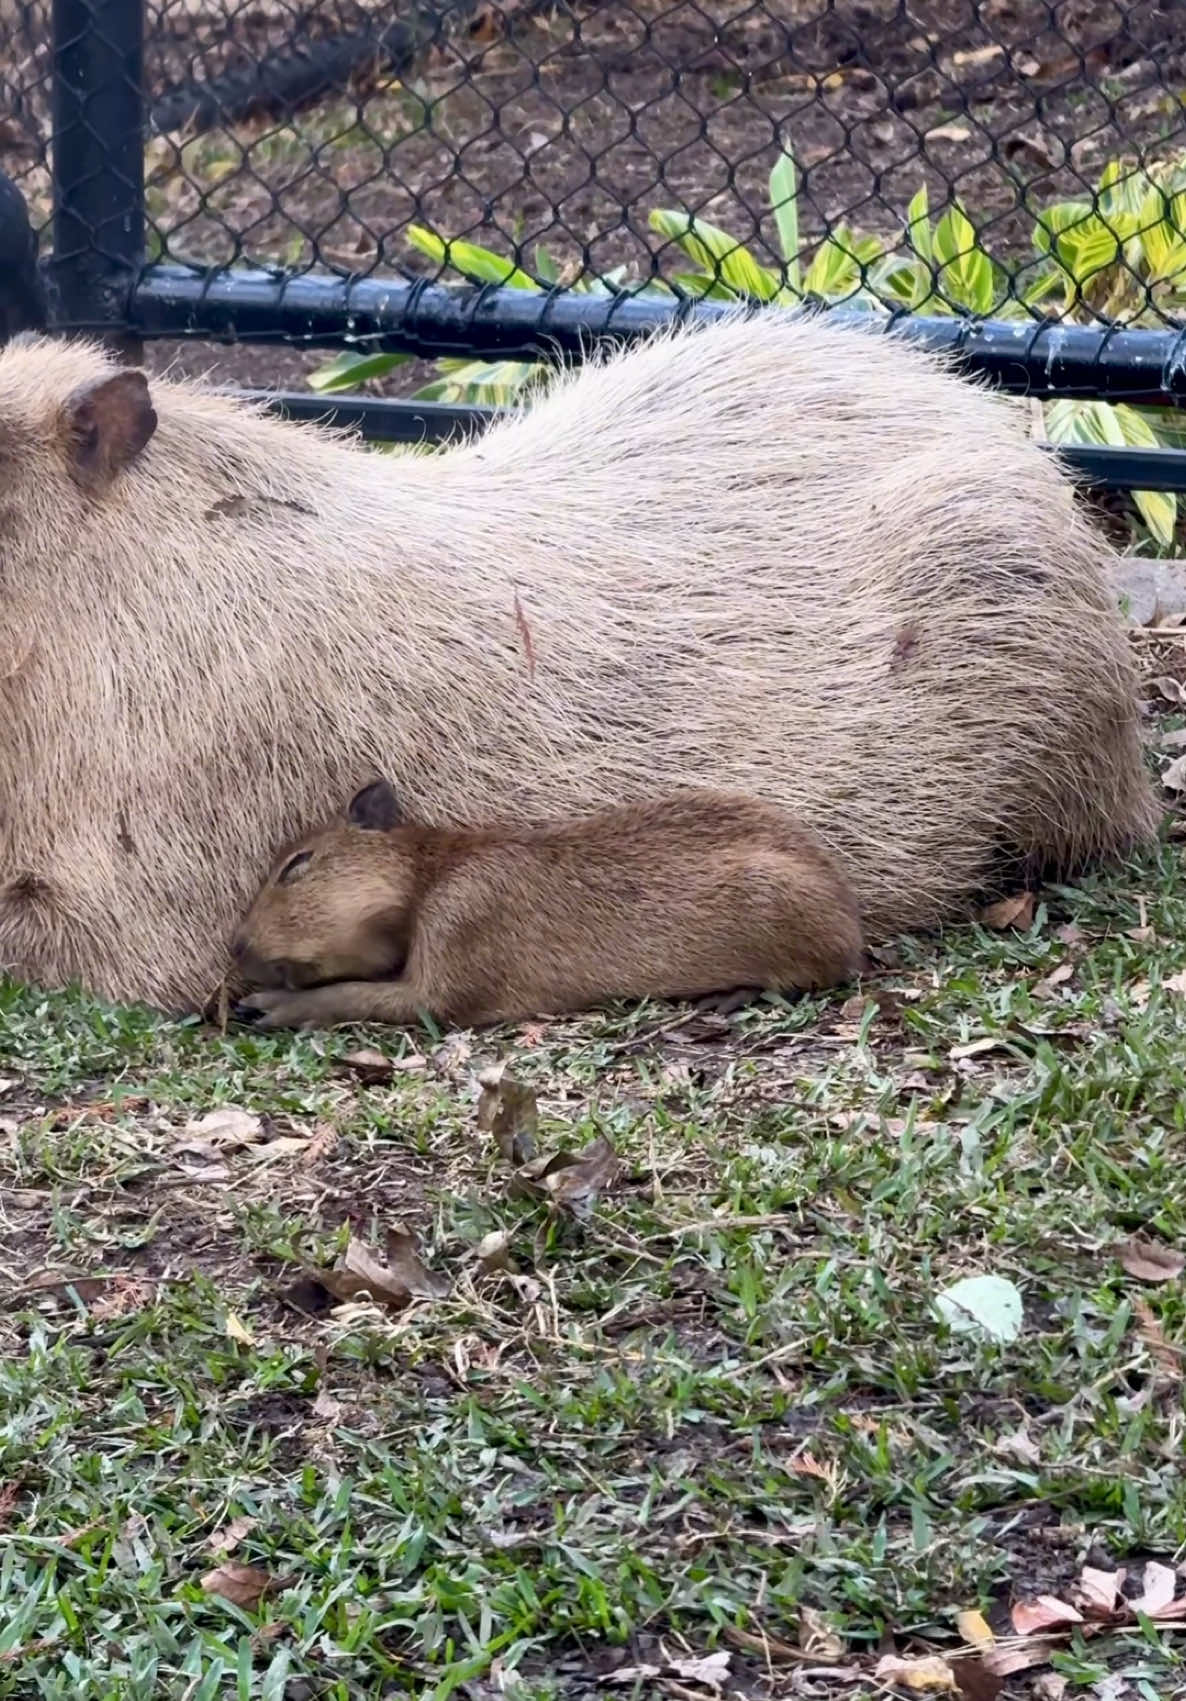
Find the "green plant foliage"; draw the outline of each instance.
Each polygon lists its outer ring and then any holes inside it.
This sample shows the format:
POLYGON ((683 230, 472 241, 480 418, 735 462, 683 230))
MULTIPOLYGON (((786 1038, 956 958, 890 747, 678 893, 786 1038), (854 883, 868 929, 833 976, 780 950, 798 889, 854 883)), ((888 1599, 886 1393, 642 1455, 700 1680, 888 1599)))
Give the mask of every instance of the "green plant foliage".
MULTIPOLYGON (((955 201, 933 220, 924 184, 909 202, 902 234, 893 244, 840 223, 813 246, 800 237, 797 166, 790 151, 782 152, 769 177, 769 200, 777 232, 780 264, 773 269, 727 231, 682 209, 654 209, 648 223, 661 240, 660 261, 674 252, 693 266, 638 284, 624 266, 604 275, 565 280, 561 268, 541 244, 534 249, 532 273, 494 251, 413 225, 408 238, 423 255, 473 283, 537 291, 564 286, 583 293, 671 294, 715 301, 752 301, 787 306, 810 299, 867 310, 1025 319, 1045 313, 1086 322, 1161 324, 1186 312, 1186 164, 1137 168, 1115 159, 1104 167, 1092 197, 1053 203, 1035 212, 1030 261, 1005 261, 994 255, 964 208, 955 201)), ((1053 443, 1183 447, 1183 415, 1078 400, 1046 404, 1046 433, 1053 443)), ((438 377, 416 393, 416 398, 504 407, 519 399, 539 369, 529 362, 449 360, 437 362, 438 377)), ((331 393, 383 376, 408 357, 346 352, 310 377, 312 388, 331 393)), ((1178 500, 1168 493, 1138 492, 1134 501, 1153 548, 1173 549, 1178 521, 1178 500)))

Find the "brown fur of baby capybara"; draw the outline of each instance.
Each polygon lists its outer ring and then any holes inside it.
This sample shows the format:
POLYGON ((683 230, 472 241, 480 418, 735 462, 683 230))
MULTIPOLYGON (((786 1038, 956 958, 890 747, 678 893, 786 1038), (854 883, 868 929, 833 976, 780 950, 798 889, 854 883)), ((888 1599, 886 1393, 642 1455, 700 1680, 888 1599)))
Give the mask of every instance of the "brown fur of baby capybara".
POLYGON ((434 826, 511 818, 529 824, 698 786, 754 795, 792 810, 841 861, 873 937, 959 915, 1005 851, 1059 866, 1121 850, 1149 833, 1156 815, 1143 771, 1132 669, 1107 580, 1110 549, 1075 513, 1066 479, 1027 437, 1023 410, 950 374, 897 338, 769 315, 668 335, 566 378, 530 412, 442 455, 381 456, 189 385, 121 376, 96 349, 21 338, 0 353, 0 967, 43 984, 77 980, 108 996, 192 1007, 219 981, 230 934, 280 844, 377 772, 397 773, 410 817, 434 826))
POLYGON ((857 899, 834 861, 811 835, 778 808, 755 800, 703 792, 606 810, 536 829, 437 830, 403 823, 393 789, 380 780, 357 794, 344 817, 284 849, 234 938, 235 954, 248 981, 266 989, 239 1008, 268 1026, 326 1025, 348 1021, 410 1022, 422 1011, 444 1021, 470 1025, 585 1009, 616 997, 689 997, 736 988, 805 989, 831 986, 860 972, 862 945, 857 899))

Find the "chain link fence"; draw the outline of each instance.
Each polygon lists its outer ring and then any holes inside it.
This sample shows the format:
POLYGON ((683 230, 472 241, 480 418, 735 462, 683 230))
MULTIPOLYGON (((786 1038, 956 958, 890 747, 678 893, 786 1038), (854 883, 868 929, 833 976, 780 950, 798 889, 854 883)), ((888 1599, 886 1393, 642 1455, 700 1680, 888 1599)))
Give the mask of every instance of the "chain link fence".
POLYGON ((5 177, 19 189, 38 237, 53 324, 144 338, 216 338, 352 349, 328 389, 358 387, 408 353, 453 363, 420 397, 453 406, 506 401, 540 353, 580 354, 591 336, 641 334, 672 314, 710 316, 737 301, 810 302, 881 316, 1012 389, 1065 400, 1042 416, 1051 442, 1100 463, 1099 451, 1136 453, 1150 488, 1185 490, 1186 394, 1186 4, 1073 0, 644 0, 613 6, 570 0, 147 0, 0 0, 0 270, 15 274, 26 233, 8 222, 5 177))
MULTIPOLYGON (((871 297, 912 310, 1072 315, 1087 322, 1177 324, 1186 302, 1186 7, 1103 0, 634 0, 625 5, 347 0, 148 0, 142 66, 148 257, 194 266, 271 266, 355 276, 494 276, 490 259, 459 246, 475 243, 538 283, 640 285, 663 277, 685 294, 771 287, 759 272, 833 299, 871 297), (711 228, 698 248, 689 217, 711 228), (431 238, 454 244, 443 264, 431 238)), ((45 0, 0 0, 0 166, 22 186, 36 222, 50 236, 53 38, 45 0)), ((126 7, 93 0, 93 28, 117 42, 126 7)))

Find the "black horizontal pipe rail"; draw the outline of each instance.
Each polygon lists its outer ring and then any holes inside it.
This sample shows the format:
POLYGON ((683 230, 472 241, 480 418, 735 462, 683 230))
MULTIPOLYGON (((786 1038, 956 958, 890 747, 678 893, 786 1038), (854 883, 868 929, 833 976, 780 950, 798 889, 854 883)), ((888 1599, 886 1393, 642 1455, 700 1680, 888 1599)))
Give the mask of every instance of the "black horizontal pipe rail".
MULTIPOLYGON (((282 417, 296 421, 318 421, 334 428, 358 431, 370 441, 397 444, 438 445, 478 433, 501 417, 500 410, 468 404, 421 403, 346 395, 329 398, 297 392, 235 391, 261 403, 282 417)), ((1186 494, 1186 450, 1041 445, 1055 454, 1089 486, 1101 490, 1145 489, 1186 494)))
MULTIPOLYGON (((298 275, 244 269, 205 271, 159 262, 146 269, 132 295, 130 316, 136 332, 145 337, 203 337, 252 341, 280 341, 312 347, 340 347, 344 341, 364 345, 368 352, 395 351, 431 358, 449 355, 529 359, 579 357, 599 341, 631 342, 673 322, 711 322, 737 310, 727 304, 632 292, 601 296, 558 289, 538 292, 499 286, 453 288, 426 281, 298 275)), ((1084 396, 1137 403, 1186 405, 1186 331, 1080 326, 1045 320, 1002 321, 867 313, 833 307, 826 310, 838 320, 885 328, 956 358, 964 369, 984 376, 1006 391, 1035 397, 1084 396)))

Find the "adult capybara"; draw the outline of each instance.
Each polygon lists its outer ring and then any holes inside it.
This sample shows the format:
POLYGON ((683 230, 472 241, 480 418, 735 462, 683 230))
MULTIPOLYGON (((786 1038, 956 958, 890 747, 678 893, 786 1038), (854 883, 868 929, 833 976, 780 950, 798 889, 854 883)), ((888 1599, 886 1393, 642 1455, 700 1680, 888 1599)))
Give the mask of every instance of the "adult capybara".
POLYGON ((690 786, 742 791, 788 807, 840 858, 873 937, 959 914, 1005 852, 1062 865, 1123 848, 1148 833, 1156 816, 1143 768, 1131 665, 1107 580, 1111 551, 1075 512, 1067 479, 1027 436, 1023 412, 891 336, 769 314, 668 335, 563 379, 533 410, 441 455, 382 456, 186 384, 144 380, 90 347, 19 338, 0 353, 0 961, 19 976, 174 1006, 204 1001, 223 971, 228 938, 280 843, 376 772, 398 773, 409 814, 428 825, 513 818, 527 824, 690 786))
POLYGON ((534 828, 427 828, 405 821, 391 782, 378 779, 355 794, 345 815, 283 848, 235 936, 232 953, 255 992, 238 1011, 263 1026, 326 1026, 352 1021, 413 1022, 421 1010, 443 1021, 472 1025, 580 1010, 614 998, 687 997, 742 988, 784 990, 830 987, 860 972, 862 941, 856 897, 830 854, 784 810, 754 799, 700 790, 602 811, 534 828))

